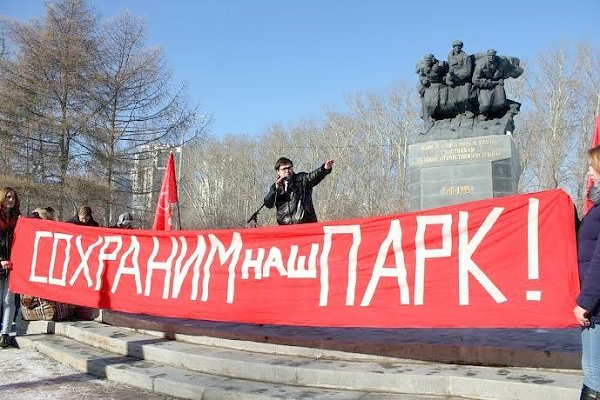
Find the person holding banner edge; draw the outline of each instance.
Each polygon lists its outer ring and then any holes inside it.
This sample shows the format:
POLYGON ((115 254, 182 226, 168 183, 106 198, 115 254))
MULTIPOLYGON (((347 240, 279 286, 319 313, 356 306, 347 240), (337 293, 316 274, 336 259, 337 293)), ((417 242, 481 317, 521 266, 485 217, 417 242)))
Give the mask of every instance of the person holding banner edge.
POLYGON ((14 230, 18 218, 20 214, 20 204, 17 193, 11 187, 3 187, 0 191, 0 300, 2 303, 2 313, 1 320, 2 326, 0 334, 0 348, 5 348, 9 346, 9 335, 12 329, 12 324, 17 310, 16 307, 15 294, 9 290, 9 277, 12 266, 10 259, 10 254, 14 230))
MULTIPOLYGON (((573 310, 576 319, 581 326, 582 354, 582 367, 584 374, 583 386, 580 399, 600 399, 600 324, 600 308, 600 207, 596 202, 582 220, 578 232, 578 256, 580 287, 580 292, 576 299, 577 306, 573 310)), ((600 181, 600 145, 588 150, 589 177, 595 182, 600 181)))
POLYGON ((275 183, 270 186, 269 191, 264 199, 264 204, 268 209, 276 207, 276 217, 279 225, 287 225, 313 222, 317 222, 317 218, 312 199, 312 188, 321 182, 332 170, 333 165, 335 161, 332 159, 327 160, 323 165, 309 173, 304 172, 294 173, 293 168, 293 163, 289 158, 281 157, 275 162, 275 169, 277 176, 275 183))

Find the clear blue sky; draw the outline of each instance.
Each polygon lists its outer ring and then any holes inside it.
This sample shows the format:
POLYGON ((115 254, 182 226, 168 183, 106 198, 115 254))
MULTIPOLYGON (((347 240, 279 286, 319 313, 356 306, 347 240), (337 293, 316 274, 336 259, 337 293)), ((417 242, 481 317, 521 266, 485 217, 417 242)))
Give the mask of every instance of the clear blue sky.
MULTIPOLYGON (((177 81, 187 83, 192 101, 200 106, 202 112, 213 116, 212 134, 219 136, 231 133, 258 135, 273 123, 292 124, 306 118, 323 116, 323 109, 344 110, 344 96, 364 91, 381 91, 400 81, 416 85, 415 63, 426 53, 431 52, 444 60, 454 39, 462 39, 469 53, 495 48, 500 53, 532 61, 542 51, 563 42, 572 43, 585 39, 600 47, 600 0, 507 0, 491 2, 479 1, 325 0, 98 0, 91 3, 104 18, 126 10, 146 21, 149 45, 161 45, 177 81)), ((0 14, 22 20, 43 16, 44 2, 39 0, 0 0, 0 14)))

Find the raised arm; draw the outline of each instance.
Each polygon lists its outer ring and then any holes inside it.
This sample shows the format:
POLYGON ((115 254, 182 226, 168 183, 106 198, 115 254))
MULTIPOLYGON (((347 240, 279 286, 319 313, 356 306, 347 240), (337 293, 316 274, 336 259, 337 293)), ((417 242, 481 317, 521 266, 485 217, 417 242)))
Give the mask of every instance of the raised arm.
POLYGON ((318 168, 311 172, 307 174, 304 178, 307 186, 313 187, 320 183, 332 170, 335 160, 329 159, 322 165, 318 168))

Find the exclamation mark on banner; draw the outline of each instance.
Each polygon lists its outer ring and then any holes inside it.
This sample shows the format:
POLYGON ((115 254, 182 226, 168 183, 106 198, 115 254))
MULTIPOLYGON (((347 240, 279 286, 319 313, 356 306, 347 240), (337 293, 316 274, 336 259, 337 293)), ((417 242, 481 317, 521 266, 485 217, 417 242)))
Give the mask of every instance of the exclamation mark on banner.
MULTIPOLYGON (((539 204, 539 200, 535 198, 529 198, 528 217, 528 238, 527 242, 528 246, 527 250, 528 254, 528 280, 539 280, 539 267, 538 226, 539 204)), ((540 301, 542 292, 538 290, 528 290, 526 293, 526 301, 540 301)))

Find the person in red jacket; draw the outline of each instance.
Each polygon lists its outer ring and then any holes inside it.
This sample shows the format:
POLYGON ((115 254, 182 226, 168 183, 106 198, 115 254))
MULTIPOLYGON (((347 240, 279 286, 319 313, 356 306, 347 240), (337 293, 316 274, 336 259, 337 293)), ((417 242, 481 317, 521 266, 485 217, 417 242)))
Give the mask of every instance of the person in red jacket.
POLYGON ((5 348, 9 346, 9 335, 12 329, 12 324, 16 313, 15 294, 9 290, 9 277, 12 266, 10 259, 10 255, 14 229, 18 218, 20 214, 20 204, 18 196, 14 189, 7 187, 0 188, 0 300, 2 307, 0 339, 0 348, 5 348))

